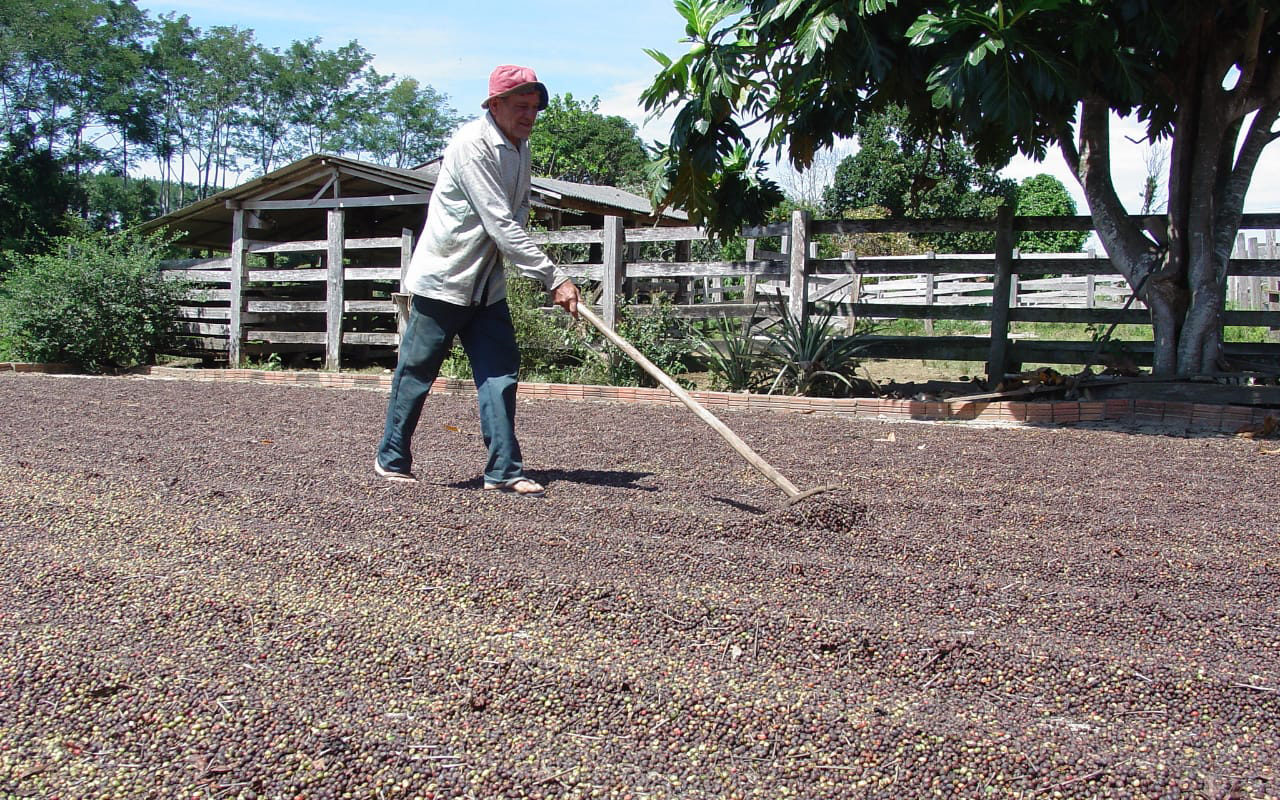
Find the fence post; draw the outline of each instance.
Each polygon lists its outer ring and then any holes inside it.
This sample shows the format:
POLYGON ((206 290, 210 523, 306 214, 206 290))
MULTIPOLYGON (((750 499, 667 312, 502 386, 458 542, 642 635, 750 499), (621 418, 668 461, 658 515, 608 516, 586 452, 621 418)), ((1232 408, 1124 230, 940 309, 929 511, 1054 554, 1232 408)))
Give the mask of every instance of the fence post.
MULTIPOLYGON (((746 274, 743 281, 743 305, 753 306, 756 302, 757 277, 753 274, 746 274)), ((754 311, 749 311, 744 314, 742 321, 742 333, 743 337, 749 337, 755 321, 754 311)), ((745 259, 749 264, 755 260, 757 239, 747 239, 745 243, 745 259)))
POLYGON ((336 371, 340 369, 342 337, 342 321, 345 303, 344 288, 344 264, 345 212, 341 207, 328 210, 327 241, 326 255, 327 269, 325 359, 325 370, 336 371))
POLYGON ((404 282, 411 260, 414 242, 413 231, 403 227, 401 237, 400 262, 400 279, 399 290, 391 295, 396 310, 397 330, 398 341, 402 337, 407 327, 410 296, 405 289, 404 282))
MULTIPOLYGON (((688 276, 675 276, 675 290, 672 300, 673 304, 693 304, 695 298, 693 289, 695 278, 688 276)), ((680 263, 689 263, 692 258, 692 243, 689 239, 675 242, 674 253, 674 261, 680 263)))
MULTIPOLYGON (((935 273, 931 272, 926 274, 925 279, 925 306, 930 309, 929 313, 932 314, 932 307, 935 302, 936 282, 936 277, 935 273)), ((933 316, 927 316, 924 321, 924 327, 926 334, 933 335, 935 329, 933 316)), ((932 250, 928 252, 926 257, 930 260, 936 260, 936 252, 932 250)))
MULTIPOLYGON (((1262 301, 1263 296, 1262 287, 1262 280, 1260 276, 1252 275, 1246 277, 1244 281, 1246 287, 1245 291, 1246 301, 1241 307, 1245 310, 1263 310, 1265 306, 1262 301)), ((1255 260, 1260 259, 1259 244, 1257 237, 1250 237, 1248 241, 1248 258, 1255 260)))
POLYGON ((242 361, 244 286, 246 253, 245 224, 245 212, 243 208, 233 208, 232 223, 232 238, 229 299, 228 354, 228 367, 239 368, 242 361))
MULTIPOLYGON (((756 296, 757 278, 755 274, 747 274, 744 279, 744 303, 749 305, 756 303, 756 296)), ((756 251, 757 239, 748 239, 746 242, 746 248, 745 259, 749 262, 753 262, 756 258, 756 251)))
POLYGON ((809 237, 811 214, 802 208, 792 212, 791 224, 790 251, 789 309, 793 318, 799 325, 803 323, 807 317, 807 300, 809 237))
POLYGON ((625 278, 625 236, 622 218, 614 216, 604 217, 602 249, 602 318, 610 328, 616 330, 623 295, 622 291, 625 278))
MULTIPOLYGON (((1226 297, 1228 302, 1237 308, 1241 305, 1243 289, 1240 278, 1228 275, 1226 297)), ((1238 232, 1232 256, 1233 259, 1242 259, 1246 257, 1245 235, 1238 232)))
POLYGON ((991 319, 991 346, 987 369, 988 381, 994 386, 1002 381, 1008 369, 1010 303, 1014 273, 1013 245, 1014 241, 1012 226, 1013 210, 1007 205, 1001 207, 997 215, 994 261, 995 271, 993 289, 991 319))
MULTIPOLYGON (((1265 232, 1266 248, 1267 258, 1275 260, 1278 256, 1277 245, 1277 239, 1275 230, 1269 229, 1265 232)), ((1280 294, 1280 278, 1272 277, 1269 282, 1270 284, 1269 290, 1264 298, 1264 309, 1271 310, 1274 303, 1272 297, 1280 294)))
POLYGON ((846 332, 850 335, 854 335, 857 329, 858 305, 861 299, 862 283, 862 277, 858 270, 858 257, 856 251, 845 251, 841 256, 848 264, 847 268, 850 275, 850 282, 847 294, 848 300, 848 314, 846 318, 846 332))

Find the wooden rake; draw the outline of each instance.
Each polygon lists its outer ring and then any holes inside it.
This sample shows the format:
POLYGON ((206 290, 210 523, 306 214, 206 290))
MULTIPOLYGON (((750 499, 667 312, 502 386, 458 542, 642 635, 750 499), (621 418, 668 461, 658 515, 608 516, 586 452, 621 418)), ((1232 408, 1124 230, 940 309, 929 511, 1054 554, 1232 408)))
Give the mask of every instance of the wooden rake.
POLYGON ((796 503, 817 494, 835 489, 836 485, 826 485, 802 491, 766 461, 719 419, 695 399, 682 387, 662 370, 654 364, 629 342, 610 328, 585 304, 579 303, 577 307, 577 313, 603 334, 609 341, 620 349, 724 439, 733 449, 753 467, 777 486, 788 496, 788 505, 796 503))

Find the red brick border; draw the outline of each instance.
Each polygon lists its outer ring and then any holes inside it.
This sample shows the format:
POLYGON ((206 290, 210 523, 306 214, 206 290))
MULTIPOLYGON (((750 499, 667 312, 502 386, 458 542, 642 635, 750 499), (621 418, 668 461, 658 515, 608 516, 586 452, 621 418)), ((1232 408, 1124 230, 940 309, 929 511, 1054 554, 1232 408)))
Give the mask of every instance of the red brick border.
MULTIPOLYGON (((1275 410, 1246 406, 1212 405, 1156 400, 1110 399, 1103 401, 973 402, 897 400, 878 398, 809 398, 692 390, 691 395, 711 409, 833 413, 869 419, 939 421, 968 421, 999 424, 1057 425, 1084 422, 1109 422, 1131 426, 1151 425, 1214 432, 1235 433, 1262 425, 1268 416, 1280 416, 1275 410)), ((232 381, 389 390, 391 374, 267 371, 244 369, 196 369, 153 367, 139 372, 149 378, 206 381, 232 381)), ((559 384, 521 383, 518 395, 523 398, 558 399, 631 403, 676 404, 680 402, 664 389, 559 384)), ((451 394, 475 394, 471 381, 440 377, 432 391, 451 394)))

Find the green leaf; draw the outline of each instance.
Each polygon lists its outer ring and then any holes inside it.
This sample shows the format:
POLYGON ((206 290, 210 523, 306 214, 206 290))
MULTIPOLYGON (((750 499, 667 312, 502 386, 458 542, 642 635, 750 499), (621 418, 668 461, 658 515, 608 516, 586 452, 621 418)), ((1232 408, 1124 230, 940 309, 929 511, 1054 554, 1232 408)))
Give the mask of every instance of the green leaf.
POLYGON ((797 48, 801 56, 806 59, 812 58, 820 52, 825 51, 839 33, 847 28, 842 19, 836 13, 832 12, 807 20, 798 33, 797 38, 797 48))
POLYGON ((671 58, 659 51, 645 48, 643 51, 665 68, 669 68, 673 63, 671 58))
POLYGON ((911 45, 916 46, 926 46, 934 44, 947 34, 942 27, 943 20, 935 15, 926 13, 922 15, 907 28, 906 35, 911 45))

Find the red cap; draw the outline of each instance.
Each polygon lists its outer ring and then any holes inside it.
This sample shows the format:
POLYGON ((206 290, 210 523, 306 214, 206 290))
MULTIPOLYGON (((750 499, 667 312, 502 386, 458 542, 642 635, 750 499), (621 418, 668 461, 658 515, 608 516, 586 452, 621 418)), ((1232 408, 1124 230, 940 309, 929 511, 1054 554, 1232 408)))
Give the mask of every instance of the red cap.
POLYGON ((546 87, 540 82, 532 69, 526 67, 511 65, 503 65, 495 68, 489 78, 489 97, 480 105, 487 109, 491 100, 497 97, 523 93, 529 91, 538 91, 540 95, 539 110, 544 110, 548 104, 548 93, 546 87))

